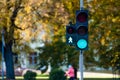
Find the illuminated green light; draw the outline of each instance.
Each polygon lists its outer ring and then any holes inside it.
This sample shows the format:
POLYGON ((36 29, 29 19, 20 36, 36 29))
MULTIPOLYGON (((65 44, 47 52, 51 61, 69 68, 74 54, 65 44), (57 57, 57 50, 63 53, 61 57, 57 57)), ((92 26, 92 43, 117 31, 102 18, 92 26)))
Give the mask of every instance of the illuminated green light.
POLYGON ((81 39, 79 40, 78 40, 77 44, 78 48, 82 49, 86 48, 88 44, 86 40, 85 39, 81 39))

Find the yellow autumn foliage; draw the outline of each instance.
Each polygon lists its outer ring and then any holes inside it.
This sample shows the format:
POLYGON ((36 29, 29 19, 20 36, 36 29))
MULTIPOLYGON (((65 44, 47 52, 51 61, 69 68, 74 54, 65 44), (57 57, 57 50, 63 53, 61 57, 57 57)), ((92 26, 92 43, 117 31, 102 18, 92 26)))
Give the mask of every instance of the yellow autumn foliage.
POLYGON ((31 12, 31 7, 30 6, 26 6, 25 9, 26 12, 29 13, 31 12))

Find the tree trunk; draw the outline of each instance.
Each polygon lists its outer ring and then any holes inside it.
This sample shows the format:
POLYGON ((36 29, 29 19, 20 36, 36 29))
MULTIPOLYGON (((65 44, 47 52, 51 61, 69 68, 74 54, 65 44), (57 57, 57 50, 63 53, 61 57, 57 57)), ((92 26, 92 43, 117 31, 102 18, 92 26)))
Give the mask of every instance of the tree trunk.
POLYGON ((10 79, 15 80, 14 67, 13 59, 12 46, 12 42, 11 42, 7 44, 6 43, 4 56, 6 67, 6 78, 12 80, 10 79))
POLYGON ((2 54, 2 42, 0 40, 0 51, 2 54))

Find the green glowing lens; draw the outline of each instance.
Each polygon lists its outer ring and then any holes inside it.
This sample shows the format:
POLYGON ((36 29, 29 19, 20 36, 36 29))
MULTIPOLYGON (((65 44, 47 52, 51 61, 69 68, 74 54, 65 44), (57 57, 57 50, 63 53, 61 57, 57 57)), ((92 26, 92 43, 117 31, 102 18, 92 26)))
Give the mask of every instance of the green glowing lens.
POLYGON ((79 40, 78 40, 77 44, 78 48, 82 49, 86 48, 88 44, 86 40, 85 39, 81 39, 79 40))

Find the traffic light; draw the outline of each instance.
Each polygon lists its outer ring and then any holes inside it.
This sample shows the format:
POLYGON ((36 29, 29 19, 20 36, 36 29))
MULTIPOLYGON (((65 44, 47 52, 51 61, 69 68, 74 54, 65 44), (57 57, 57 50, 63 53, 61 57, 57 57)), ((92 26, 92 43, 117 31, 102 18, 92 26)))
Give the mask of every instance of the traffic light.
POLYGON ((76 39, 75 37, 76 33, 75 29, 75 25, 70 22, 69 25, 66 26, 66 40, 67 44, 71 45, 75 45, 75 40, 76 42, 75 38, 76 39))
POLYGON ((77 49, 82 50, 87 50, 88 48, 88 10, 80 10, 76 11, 76 25, 75 23, 76 29, 76 37, 77 37, 76 41, 76 45, 77 49))

